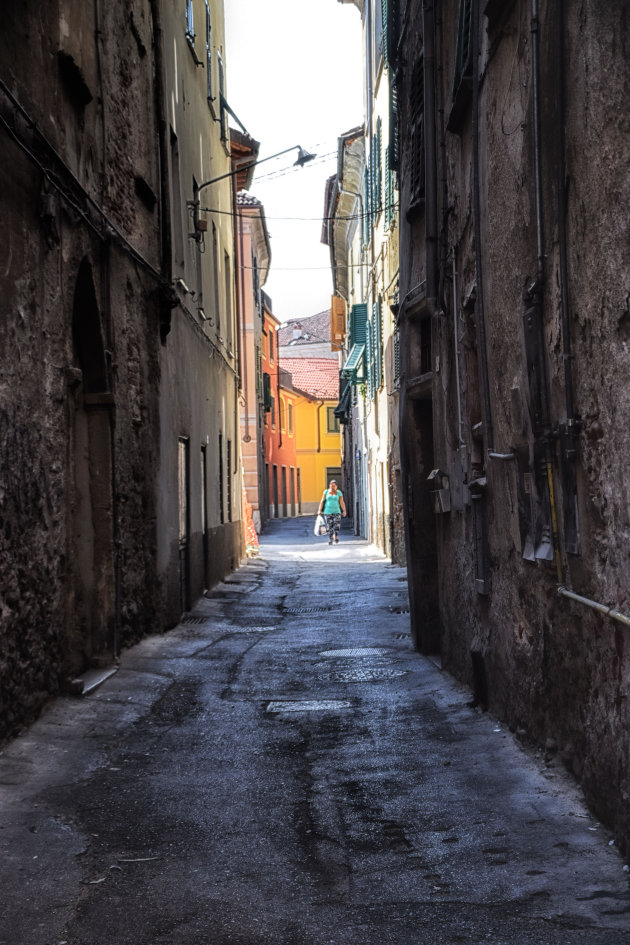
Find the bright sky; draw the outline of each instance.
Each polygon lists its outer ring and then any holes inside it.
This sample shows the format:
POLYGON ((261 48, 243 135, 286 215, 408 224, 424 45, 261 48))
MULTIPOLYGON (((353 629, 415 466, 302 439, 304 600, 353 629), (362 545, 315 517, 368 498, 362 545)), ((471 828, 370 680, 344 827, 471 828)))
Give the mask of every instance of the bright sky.
POLYGON ((359 10, 353 5, 327 0, 224 0, 226 23, 226 81, 228 102, 251 136, 260 142, 260 159, 298 144, 319 157, 301 169, 292 167, 297 151, 258 166, 250 192, 264 204, 271 244, 271 270, 264 288, 272 300, 274 314, 281 320, 312 315, 329 307, 332 288, 329 249, 320 242, 326 179, 336 172, 337 136, 363 123, 361 20, 359 10))

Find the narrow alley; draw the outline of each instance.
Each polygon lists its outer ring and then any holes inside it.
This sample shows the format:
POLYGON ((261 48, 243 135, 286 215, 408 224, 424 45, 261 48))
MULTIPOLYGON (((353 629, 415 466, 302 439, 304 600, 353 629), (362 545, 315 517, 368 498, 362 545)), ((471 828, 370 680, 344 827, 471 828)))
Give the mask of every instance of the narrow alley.
POLYGON ((562 765, 527 747, 494 718, 471 705, 471 693, 411 646, 406 573, 344 527, 339 548, 313 536, 311 517, 270 524, 259 554, 194 606, 171 633, 149 637, 123 654, 119 671, 89 696, 52 701, 35 724, 0 752, 1 945, 421 945, 513 945, 616 945, 627 940, 630 912, 628 873, 606 830, 593 819, 562 765))

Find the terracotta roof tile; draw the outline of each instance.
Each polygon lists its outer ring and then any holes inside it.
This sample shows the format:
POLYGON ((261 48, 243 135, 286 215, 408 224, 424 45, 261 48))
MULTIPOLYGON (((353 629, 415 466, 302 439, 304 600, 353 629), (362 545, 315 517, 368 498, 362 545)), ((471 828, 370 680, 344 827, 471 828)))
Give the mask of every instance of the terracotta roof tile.
POLYGON ((299 358, 281 357, 280 366, 291 374, 293 387, 315 397, 327 399, 339 399, 339 366, 337 361, 329 358, 299 358))

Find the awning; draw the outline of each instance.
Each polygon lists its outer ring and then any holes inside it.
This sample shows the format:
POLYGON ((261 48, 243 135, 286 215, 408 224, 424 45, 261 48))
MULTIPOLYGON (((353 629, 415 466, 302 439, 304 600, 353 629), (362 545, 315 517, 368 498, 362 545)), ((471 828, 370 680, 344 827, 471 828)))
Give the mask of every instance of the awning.
POLYGON ((349 379, 351 383, 355 383, 359 380, 363 380, 363 357, 365 349, 365 344, 354 344, 350 352, 348 357, 341 370, 341 377, 349 379))
POLYGON ((350 379, 346 384, 339 401, 337 405, 334 409, 334 414, 342 424, 349 422, 349 413, 351 408, 352 396, 352 382, 350 379))

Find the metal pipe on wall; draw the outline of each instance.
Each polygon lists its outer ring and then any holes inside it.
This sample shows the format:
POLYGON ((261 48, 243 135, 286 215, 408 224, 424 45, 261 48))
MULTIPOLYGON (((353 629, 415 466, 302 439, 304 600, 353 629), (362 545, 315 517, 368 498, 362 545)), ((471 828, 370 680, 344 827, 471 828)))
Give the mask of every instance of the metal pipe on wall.
POLYGON ((472 59, 473 81, 472 98, 473 186, 473 204, 477 293, 475 310, 479 342, 479 364, 486 439, 485 447, 487 452, 493 451, 493 431, 487 353, 487 345, 484 304, 483 267, 481 237, 480 163, 479 158, 479 0, 472 0, 472 59))
POLYGON ((425 240, 427 299, 432 301, 436 309, 438 287, 437 276, 438 252, 437 241, 438 235, 437 212, 437 167, 435 113, 435 28, 434 3, 430 0, 423 5, 423 48, 425 148, 425 240))
POLYGON ((557 591, 558 595, 575 601, 583 604, 627 626, 630 626, 630 617, 612 608, 577 594, 562 586, 558 586, 557 591))

